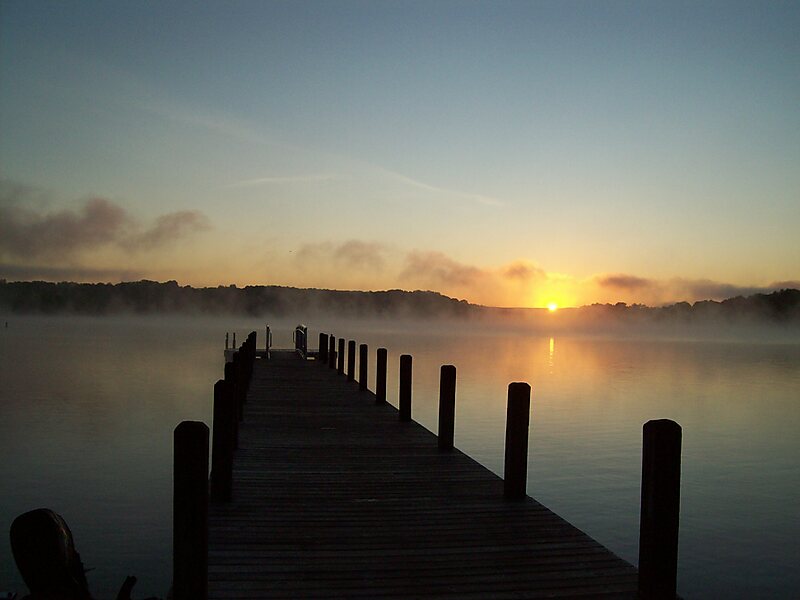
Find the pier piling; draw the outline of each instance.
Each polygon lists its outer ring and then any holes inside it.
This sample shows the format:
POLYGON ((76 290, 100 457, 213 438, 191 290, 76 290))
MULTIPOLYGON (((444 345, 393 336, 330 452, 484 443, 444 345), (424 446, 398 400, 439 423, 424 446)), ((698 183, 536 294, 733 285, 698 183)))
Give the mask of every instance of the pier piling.
POLYGON ((509 384, 508 391, 504 470, 504 496, 511 500, 523 500, 526 496, 528 440, 530 416, 530 384, 517 382, 509 384))
POLYGON ((452 365, 443 365, 440 370, 439 409, 438 446, 440 450, 447 451, 452 450, 454 445, 455 398, 456 380, 456 368, 452 365))

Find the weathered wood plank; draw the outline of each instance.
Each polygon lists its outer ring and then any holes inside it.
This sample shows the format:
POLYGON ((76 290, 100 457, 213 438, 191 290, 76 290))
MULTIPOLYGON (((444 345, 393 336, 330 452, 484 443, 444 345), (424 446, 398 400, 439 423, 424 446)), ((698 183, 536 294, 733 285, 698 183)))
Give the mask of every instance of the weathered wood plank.
POLYGON ((453 598, 636 597, 636 572, 633 567, 531 498, 516 503, 503 500, 503 480, 459 451, 439 452, 436 436, 417 424, 400 422, 397 410, 326 366, 273 352, 271 361, 257 361, 239 434, 239 446, 234 463, 232 501, 210 507, 209 538, 209 597, 218 600, 313 597, 384 598, 431 597, 453 598))

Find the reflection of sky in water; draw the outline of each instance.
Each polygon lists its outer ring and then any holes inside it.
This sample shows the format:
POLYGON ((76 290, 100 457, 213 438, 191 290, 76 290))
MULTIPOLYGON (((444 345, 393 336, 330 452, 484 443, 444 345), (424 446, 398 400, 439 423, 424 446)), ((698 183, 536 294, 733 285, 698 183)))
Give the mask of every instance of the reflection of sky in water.
MULTIPOLYGON (((506 384, 526 380, 533 386, 529 493, 630 561, 637 560, 641 426, 649 418, 673 418, 683 426, 684 443, 679 588, 686 596, 792 596, 800 590, 800 575, 794 570, 800 549, 800 526, 793 507, 800 485, 796 434, 800 419, 800 346, 595 340, 515 334, 462 336, 364 331, 344 326, 333 334, 350 333, 361 342, 389 348, 388 397, 396 404, 398 355, 414 354, 413 419, 436 431, 439 365, 452 363, 458 368, 456 445, 493 470, 502 472, 506 384)), ((0 468, 5 491, 0 502, 0 525, 6 533, 15 514, 45 505, 65 515, 77 539, 97 597, 109 597, 128 573, 139 575, 138 597, 165 592, 170 576, 171 431, 182 419, 210 420, 212 383, 221 376, 224 333, 236 326, 241 341, 250 326, 263 334, 263 323, 231 320, 88 319, 13 319, 0 336, 0 441, 5 459, 0 468)), ((22 589, 6 543, 0 546, 0 589, 22 589)), ((287 347, 293 323, 274 326, 275 346, 287 347)), ((311 344, 316 345, 317 329, 309 330, 311 344)), ((368 384, 374 390, 374 371, 368 384)))

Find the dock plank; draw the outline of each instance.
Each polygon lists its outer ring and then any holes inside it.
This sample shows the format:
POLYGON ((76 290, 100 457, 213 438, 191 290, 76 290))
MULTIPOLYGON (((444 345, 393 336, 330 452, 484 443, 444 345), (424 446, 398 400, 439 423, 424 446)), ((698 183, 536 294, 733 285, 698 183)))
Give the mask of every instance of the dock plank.
POLYGON ((287 353, 273 352, 271 360, 256 360, 233 468, 233 499, 228 503, 211 505, 209 515, 209 599, 304 598, 501 598, 636 597, 636 572, 634 567, 530 497, 514 503, 503 499, 503 480, 460 451, 439 452, 435 435, 416 423, 400 423, 395 407, 375 404, 375 396, 334 370, 287 353))

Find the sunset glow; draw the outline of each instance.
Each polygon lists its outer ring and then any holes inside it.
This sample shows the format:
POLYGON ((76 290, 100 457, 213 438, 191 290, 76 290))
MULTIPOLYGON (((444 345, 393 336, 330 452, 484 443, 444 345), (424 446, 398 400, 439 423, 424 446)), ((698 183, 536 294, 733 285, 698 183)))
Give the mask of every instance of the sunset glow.
POLYGON ((187 20, 185 2, 149 3, 79 3, 65 11, 56 4, 32 1, 4 3, 0 29, 0 165, 0 279, 64 281, 176 280, 184 286, 267 285, 366 290, 430 290, 485 305, 537 307, 625 302, 650 304, 723 298, 800 286, 799 144, 800 110, 786 99, 800 96, 800 78, 792 57, 800 55, 800 12, 793 5, 756 3, 728 6, 724 19, 701 4, 662 5, 527 3, 404 2, 399 9, 379 3, 193 3, 187 20))
POLYGON ((547 306, 547 307, 550 312, 554 312, 558 309, 558 305, 555 303, 549 303, 547 306))

